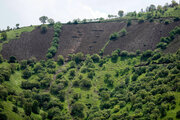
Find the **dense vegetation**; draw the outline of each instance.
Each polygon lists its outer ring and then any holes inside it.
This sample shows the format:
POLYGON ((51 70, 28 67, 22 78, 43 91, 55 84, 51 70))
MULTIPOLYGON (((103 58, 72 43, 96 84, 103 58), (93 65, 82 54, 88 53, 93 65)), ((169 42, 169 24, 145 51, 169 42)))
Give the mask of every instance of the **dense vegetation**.
POLYGON ((46 61, 43 60, 38 62, 34 59, 26 60, 20 62, 14 61, 16 63, 8 62, 1 57, 0 70, 1 68, 0 79, 1 84, 0 87, 0 100, 1 98, 0 111, 1 117, 11 119, 49 119, 59 120, 60 119, 99 119, 147 119, 175 119, 179 114, 180 103, 179 99, 180 95, 179 80, 180 70, 180 66, 179 62, 180 58, 180 51, 174 54, 164 54, 157 50, 153 52, 149 50, 142 53, 137 52, 135 53, 129 53, 125 51, 115 50, 110 57, 104 57, 102 58, 96 54, 91 56, 87 55, 85 56, 81 53, 70 55, 71 60, 64 65, 64 59, 61 55, 56 63, 52 58, 46 61))
MULTIPOLYGON (((125 29, 111 34, 107 43, 101 50, 99 54, 85 55, 82 53, 70 54, 67 61, 64 60, 63 56, 59 55, 56 61, 52 59, 56 54, 60 40, 59 39, 59 34, 61 31, 61 22, 54 23, 54 19, 49 19, 45 16, 41 16, 40 21, 42 22, 41 29, 42 34, 45 34, 48 27, 53 25, 54 29, 54 34, 52 42, 46 56, 49 59, 38 61, 35 58, 19 61, 12 55, 7 61, 0 54, 0 120, 31 120, 67 120, 71 119, 76 120, 82 119, 89 120, 137 120, 142 119, 149 120, 166 119, 171 120, 180 119, 180 48, 176 53, 166 54, 162 52, 180 33, 180 27, 177 27, 170 32, 170 36, 161 38, 161 42, 157 45, 157 49, 153 51, 149 50, 143 52, 138 50, 134 53, 119 49, 114 51, 111 55, 103 56, 103 51, 109 42, 111 40, 115 40, 119 37, 123 37, 129 32, 125 29), (51 25, 45 25, 47 20, 51 25)), ((138 23, 141 24, 144 20, 148 20, 151 22, 160 17, 169 17, 174 16, 173 21, 178 21, 177 12, 180 8, 176 3, 172 2, 172 4, 161 7, 161 6, 156 7, 152 5, 145 12, 141 11, 141 13, 132 12, 123 17, 127 19, 127 26, 131 26, 131 20, 138 17, 138 23)), ((12 31, 6 31, 1 33, 2 44, 6 41, 19 37, 20 34, 25 31, 30 31, 34 29, 34 27, 19 29, 19 25, 17 24, 17 29, 12 31)), ((124 14, 123 10, 117 13, 121 17, 117 19, 122 19, 124 14)), ((172 19, 166 19, 163 24, 169 24, 172 19)), ((78 24, 79 20, 74 20, 73 24, 78 24)), ((83 23, 87 22, 85 19, 83 23)))

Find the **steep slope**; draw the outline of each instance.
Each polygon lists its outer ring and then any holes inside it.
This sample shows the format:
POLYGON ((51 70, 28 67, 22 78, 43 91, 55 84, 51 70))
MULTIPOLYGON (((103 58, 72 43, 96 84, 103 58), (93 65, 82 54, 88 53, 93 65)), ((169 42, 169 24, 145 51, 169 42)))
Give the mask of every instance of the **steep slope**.
POLYGON ((161 36, 162 37, 164 37, 168 36, 170 31, 177 26, 179 26, 180 24, 180 22, 173 22, 167 25, 166 25, 162 23, 156 23, 144 22, 146 23, 139 24, 135 23, 137 24, 131 25, 132 26, 126 28, 127 30, 127 35, 123 37, 120 37, 118 40, 114 41, 110 41, 110 42, 107 46, 104 52, 105 52, 105 55, 110 54, 115 50, 117 49, 126 50, 132 52, 130 51, 136 52, 134 51, 139 50, 144 51, 149 49, 153 50, 157 47, 156 46, 158 42, 159 44, 161 36))
MULTIPOLYGON (((98 53, 102 49, 109 39, 110 34, 120 31, 122 28, 126 28, 127 32, 127 36, 121 37, 115 41, 110 41, 104 51, 104 55, 111 54, 114 50, 118 49, 130 51, 142 50, 143 51, 148 49, 152 49, 152 50, 156 48, 156 44, 160 42, 160 38, 168 36, 168 33, 175 27, 180 25, 180 22, 173 22, 166 25, 164 23, 154 22, 151 23, 147 21, 139 25, 137 21, 132 21, 132 25, 127 28, 127 24, 124 20, 123 22, 116 22, 98 23, 76 24, 66 24, 62 26, 62 30, 60 34, 60 40, 58 50, 55 57, 56 59, 58 55, 62 55, 66 58, 68 54, 82 52, 85 54, 91 54, 98 53)), ((44 59, 53 37, 53 28, 49 28, 46 34, 41 34, 40 28, 36 28, 36 29, 29 33, 23 33, 20 38, 15 40, 11 40, 8 44, 3 45, 3 49, 1 52, 4 58, 9 59, 10 56, 15 56, 19 60, 28 59, 34 56, 39 60, 44 59)))
POLYGON ((23 33, 20 37, 20 39, 11 40, 8 44, 4 44, 1 53, 5 59, 9 59, 10 56, 14 56, 19 60, 32 58, 30 57, 36 57, 38 60, 45 59, 45 55, 47 51, 50 46, 51 40, 52 42, 53 33, 53 29, 51 28, 48 29, 46 34, 42 34, 40 30, 40 28, 37 28, 31 32, 27 32, 23 33))

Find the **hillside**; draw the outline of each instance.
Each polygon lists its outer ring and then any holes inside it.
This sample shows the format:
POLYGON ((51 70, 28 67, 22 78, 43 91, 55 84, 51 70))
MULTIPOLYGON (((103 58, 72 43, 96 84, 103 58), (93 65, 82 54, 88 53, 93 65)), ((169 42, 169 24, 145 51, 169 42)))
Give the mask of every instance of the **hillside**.
POLYGON ((106 19, 101 18, 93 20, 82 20, 77 19, 67 23, 54 22, 46 16, 40 17, 41 25, 24 27, 8 28, 0 32, 0 120, 179 120, 180 118, 180 11, 180 5, 172 0, 172 4, 163 6, 156 7, 152 4, 146 11, 128 13, 119 17, 106 19), (46 20, 51 22, 46 24, 46 20))
MULTIPOLYGON (((66 58, 70 54, 81 52, 85 54, 92 54, 99 53, 100 51, 105 45, 109 41, 109 37, 111 33, 119 31, 123 28, 126 28, 128 33, 126 36, 122 37, 115 41, 110 41, 106 48, 104 50, 104 55, 110 54, 117 49, 126 50, 130 52, 134 52, 138 50, 144 51, 149 49, 154 50, 159 42, 161 37, 165 37, 168 36, 170 31, 176 27, 180 25, 180 22, 172 22, 167 25, 163 23, 155 22, 150 22, 146 21, 146 22, 140 24, 139 25, 137 21, 133 21, 131 26, 127 27, 127 22, 118 22, 96 23, 81 24, 73 25, 75 24, 69 25, 63 25, 62 28, 59 39, 60 39, 59 45, 55 59, 58 55, 62 55, 66 58)), ((10 56, 15 56, 18 60, 29 59, 35 56, 39 60, 45 59, 45 57, 53 37, 53 29, 49 28, 45 34, 41 34, 40 28, 37 28, 31 32, 27 32, 22 34, 20 38, 12 40, 7 44, 3 45, 3 48, 1 52, 4 58, 9 59, 10 56)))

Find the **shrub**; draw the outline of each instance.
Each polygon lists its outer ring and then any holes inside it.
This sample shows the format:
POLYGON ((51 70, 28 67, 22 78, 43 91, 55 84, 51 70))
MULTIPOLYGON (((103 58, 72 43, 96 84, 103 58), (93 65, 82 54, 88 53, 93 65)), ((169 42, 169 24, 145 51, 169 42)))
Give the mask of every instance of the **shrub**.
POLYGON ((96 74, 92 71, 91 70, 88 74, 88 78, 93 79, 93 78, 95 75, 96 74))
POLYGON ((24 79, 28 79, 32 74, 32 73, 29 69, 25 69, 24 71, 23 69, 22 76, 24 79))
POLYGON ((84 79, 82 81, 81 79, 80 86, 85 89, 90 89, 92 85, 90 80, 84 79))
POLYGON ((1 70, 0 74, 1 78, 0 76, 0 81, 2 81, 2 83, 5 79, 5 81, 9 81, 11 75, 11 71, 10 68, 2 68, 4 67, 0 68, 0 72, 1 70))
POLYGON ((133 74, 132 78, 131 79, 132 81, 136 81, 138 77, 138 75, 137 74, 133 74))
POLYGON ((176 117, 176 118, 180 119, 180 109, 178 112, 177 110, 176 117))
POLYGON ((61 102, 62 100, 62 103, 65 99, 65 93, 66 95, 65 91, 62 90, 58 92, 58 95, 57 95, 61 102))
POLYGON ((49 53, 46 54, 46 58, 50 58, 49 59, 53 57, 52 53, 47 52, 49 53))
POLYGON ((144 52, 143 53, 141 57, 141 59, 146 59, 152 56, 152 51, 150 50, 148 50, 144 52))
POLYGON ((24 105, 24 111, 27 116, 30 116, 32 111, 32 103, 27 103, 27 101, 24 105))
POLYGON ((7 33, 6 32, 2 32, 1 34, 2 40, 7 40, 7 33))
POLYGON ((156 47, 158 48, 165 49, 166 49, 167 43, 159 42, 161 43, 158 43, 156 47))
POLYGON ((112 62, 117 62, 118 57, 118 53, 115 51, 111 53, 113 54, 110 56, 112 56, 111 59, 112 62))
POLYGON ((57 50, 57 48, 53 46, 52 46, 48 49, 48 53, 50 53, 54 56, 56 54, 57 50))
POLYGON ((130 26, 132 23, 130 19, 129 19, 127 23, 127 26, 130 26))
POLYGON ((74 77, 75 75, 75 70, 73 68, 71 71, 70 69, 69 75, 70 77, 74 77))
POLYGON ((0 63, 4 62, 3 61, 3 58, 1 54, 0 56, 0 63))
POLYGON ((18 113, 18 107, 17 106, 13 106, 12 111, 16 113, 18 113))
POLYGON ((21 70, 23 70, 27 68, 27 60, 23 60, 20 62, 20 66, 21 70))
POLYGON ((127 33, 126 29, 124 28, 122 29, 121 30, 119 33, 121 37, 125 36, 127 33))
POLYGON ((158 75, 159 77, 164 78, 162 77, 167 77, 168 75, 168 71, 167 70, 163 70, 159 72, 158 75))
POLYGON ((165 20, 164 24, 167 25, 171 22, 169 20, 165 20))
POLYGON ((47 25, 41 25, 41 33, 46 33, 47 31, 47 25))
POLYGON ((175 17, 174 20, 174 22, 179 21, 180 21, 180 18, 179 17, 175 17))
POLYGON ((58 66, 59 65, 63 65, 64 63, 64 57, 61 55, 59 55, 57 59, 58 66))
POLYGON ((100 58, 101 57, 97 54, 93 54, 91 57, 92 60, 94 60, 92 61, 96 63, 99 62, 100 58))
POLYGON ((72 105, 71 115, 74 116, 81 118, 85 117, 84 116, 83 109, 84 111, 84 105, 80 103, 76 103, 72 105))
POLYGON ((118 36, 119 38, 119 33, 117 32, 115 32, 111 34, 109 38, 111 40, 117 40, 118 36))
POLYGON ((84 57, 83 53, 79 52, 81 53, 76 53, 78 54, 74 55, 74 58, 73 58, 76 63, 77 64, 81 62, 82 60, 83 62, 84 57))
POLYGON ((15 63, 16 61, 16 57, 12 56, 9 58, 9 63, 15 63))
POLYGON ((35 100, 32 105, 32 112, 37 113, 35 114, 39 114, 40 109, 39 108, 39 104, 37 100, 35 100))
POLYGON ((154 55, 153 54, 152 60, 156 60, 160 58, 162 56, 160 55, 162 54, 158 53, 154 55))
POLYGON ((144 23, 144 19, 139 19, 138 22, 139 24, 144 23))
POLYGON ((124 50, 123 50, 120 55, 122 56, 120 57, 127 57, 128 56, 128 52, 124 50))

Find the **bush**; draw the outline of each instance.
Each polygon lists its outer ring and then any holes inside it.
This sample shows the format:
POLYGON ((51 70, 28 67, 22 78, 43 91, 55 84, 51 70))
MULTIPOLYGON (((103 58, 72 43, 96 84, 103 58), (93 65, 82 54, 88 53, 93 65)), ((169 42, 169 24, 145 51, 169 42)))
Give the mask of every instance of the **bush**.
POLYGON ((152 56, 152 51, 150 50, 148 50, 144 52, 143 53, 141 57, 141 59, 146 59, 152 56))
POLYGON ((48 53, 50 53, 54 56, 56 54, 57 50, 57 48, 53 46, 52 46, 48 49, 48 53))
POLYGON ((92 61, 96 63, 99 62, 100 58, 101 57, 97 54, 93 54, 91 57, 92 60, 94 60, 92 61))
POLYGON ((29 69, 25 69, 24 71, 23 69, 22 76, 24 79, 29 79, 27 78, 31 77, 32 73, 29 69))
POLYGON ((16 57, 12 56, 9 58, 9 63, 15 63, 16 61, 16 57))
POLYGON ((168 71, 166 70, 161 70, 158 74, 159 77, 162 78, 169 76, 168 75, 168 71))
POLYGON ((59 65, 63 65, 64 63, 64 57, 61 55, 59 55, 57 59, 58 66, 59 65))
POLYGON ((118 53, 115 51, 111 53, 113 54, 110 56, 112 56, 111 59, 112 62, 117 62, 118 57, 118 53))
POLYGON ((3 61, 3 58, 1 54, 0 56, 0 63, 4 62, 3 61))
POLYGON ((165 49, 166 49, 167 43, 159 42, 161 43, 158 43, 156 47, 158 48, 165 49))
POLYGON ((124 50, 123 50, 120 55, 122 56, 120 57, 127 57, 128 56, 128 52, 124 50))
POLYGON ((165 20, 164 24, 167 25, 171 22, 169 20, 165 20))
POLYGON ((2 32, 1 34, 2 40, 7 40, 7 33, 6 32, 2 32))
POLYGON ((133 74, 132 79, 130 80, 135 81, 136 81, 138 77, 138 75, 137 74, 133 74))
POLYGON ((71 115, 74 116, 81 118, 85 117, 84 116, 83 109, 84 111, 84 105, 80 103, 76 103, 72 105, 71 115))
POLYGON ((157 60, 162 56, 160 55, 162 54, 158 53, 154 55, 153 54, 152 60, 157 60))
POLYGON ((41 25, 41 33, 46 33, 47 31, 47 25, 41 25))
POLYGON ((129 19, 127 23, 127 26, 130 26, 132 23, 130 19, 129 19))
POLYGON ((125 36, 127 33, 126 29, 124 28, 122 29, 121 30, 119 33, 121 37, 125 36))
POLYGON ((17 106, 13 106, 12 111, 16 113, 18 113, 18 107, 17 106))
POLYGON ((177 18, 174 18, 174 22, 179 21, 180 21, 180 18, 179 17, 175 17, 177 18))
POLYGON ((49 53, 46 54, 46 58, 50 58, 49 59, 53 57, 52 53, 47 52, 49 53))
POLYGON ((180 119, 180 109, 178 112, 177 110, 176 117, 176 118, 180 119))
POLYGON ((90 89, 92 85, 90 80, 84 79, 82 81, 81 79, 80 85, 81 87, 86 89, 90 89))
POLYGON ((82 61, 83 61, 84 57, 83 53, 79 52, 81 53, 76 53, 78 54, 74 55, 74 58, 73 58, 77 65, 78 64, 82 61))
POLYGON ((117 32, 115 32, 111 34, 109 38, 111 40, 117 40, 118 36, 119 38, 119 33, 117 32))
POLYGON ((144 23, 144 19, 139 19, 138 22, 139 24, 144 23))

